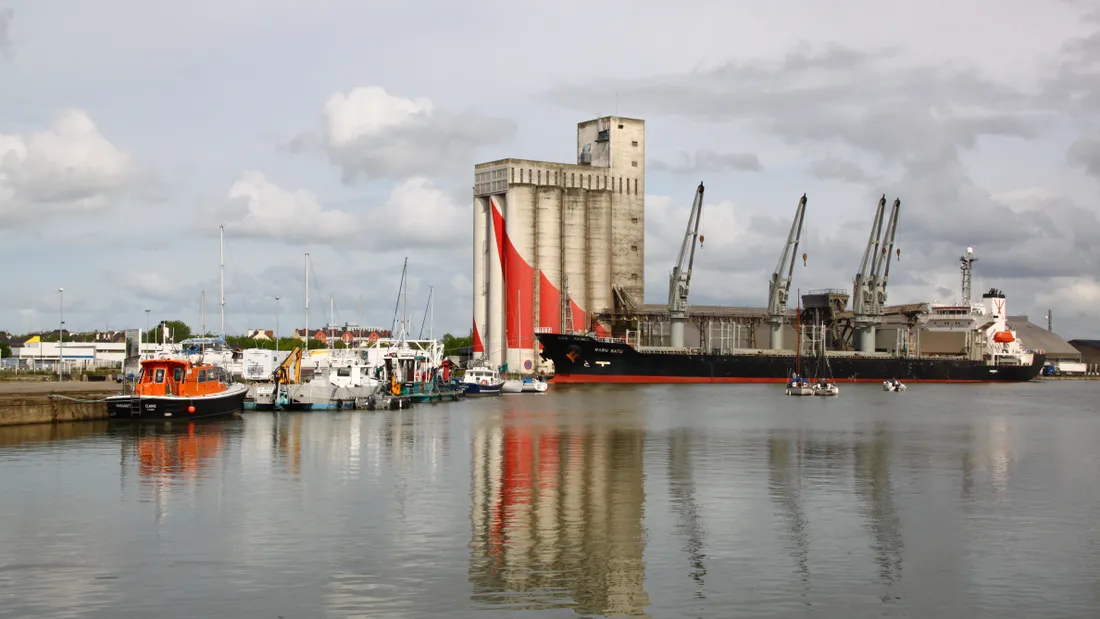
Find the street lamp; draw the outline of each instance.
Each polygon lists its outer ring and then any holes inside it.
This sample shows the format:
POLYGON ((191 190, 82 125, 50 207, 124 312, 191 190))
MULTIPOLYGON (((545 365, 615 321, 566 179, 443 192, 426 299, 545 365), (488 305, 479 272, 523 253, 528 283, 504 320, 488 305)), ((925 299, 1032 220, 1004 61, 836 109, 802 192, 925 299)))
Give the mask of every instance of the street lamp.
POLYGON ((150 340, 149 335, 149 323, 150 309, 145 309, 146 317, 146 321, 145 340, 148 344, 150 340))
POLYGON ((59 349, 58 372, 58 381, 62 381, 63 349, 63 329, 64 325, 63 314, 63 288, 59 288, 59 349))
POLYGON ((276 295, 275 299, 276 303, 275 313, 276 323, 275 338, 276 346, 275 350, 277 354, 279 351, 279 305, 280 297, 276 295))

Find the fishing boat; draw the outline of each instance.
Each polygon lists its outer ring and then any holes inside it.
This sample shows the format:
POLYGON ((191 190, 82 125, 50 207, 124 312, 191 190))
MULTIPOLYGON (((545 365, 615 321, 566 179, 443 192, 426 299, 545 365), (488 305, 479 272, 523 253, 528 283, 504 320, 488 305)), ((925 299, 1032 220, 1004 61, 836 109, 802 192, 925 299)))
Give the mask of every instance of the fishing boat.
POLYGON ((494 368, 486 366, 469 367, 463 376, 462 383, 467 396, 480 396, 501 395, 505 381, 501 380, 499 372, 494 368))
POLYGON ((243 410, 247 388, 244 384, 232 382, 224 368, 207 363, 197 363, 184 359, 163 358, 141 360, 141 370, 133 389, 133 393, 111 396, 105 399, 109 419, 143 421, 147 420, 184 419, 189 420, 229 415, 243 410))
POLYGON ((883 382, 883 390, 890 392, 901 392, 906 390, 906 385, 896 379, 891 378, 883 382))

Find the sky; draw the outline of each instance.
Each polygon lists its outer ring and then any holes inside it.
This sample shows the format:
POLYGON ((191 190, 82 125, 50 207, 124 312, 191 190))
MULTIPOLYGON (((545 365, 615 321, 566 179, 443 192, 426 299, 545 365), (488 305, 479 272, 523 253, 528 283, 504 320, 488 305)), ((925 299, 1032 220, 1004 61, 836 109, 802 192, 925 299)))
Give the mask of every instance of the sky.
POLYGON ((310 253, 310 326, 334 319, 390 328, 404 261, 408 257, 408 312, 412 331, 419 333, 432 287, 433 333, 469 333, 472 307, 472 169, 475 163, 509 157, 574 162, 576 122, 614 113, 647 121, 646 302, 662 303, 697 184, 707 189, 691 302, 763 306, 799 197, 808 196, 803 248, 793 285, 797 290, 852 287, 880 196, 902 202, 888 304, 959 298, 959 258, 969 245, 976 250, 975 293, 998 287, 1008 296, 1009 311, 1042 323, 1051 309, 1055 331, 1067 338, 1100 338, 1100 205, 1100 5, 1076 1, 972 0, 964 4, 943 1, 785 0, 726 2, 574 1, 529 5, 498 1, 396 3, 361 0, 194 0, 184 3, 155 0, 0 0, 0 254, 6 264, 0 298, 0 330, 56 329, 62 311, 69 330, 145 327, 146 320, 179 319, 199 328, 205 290, 207 330, 219 331, 219 225, 225 230, 225 331, 280 327, 283 332, 305 324, 305 253, 310 253))

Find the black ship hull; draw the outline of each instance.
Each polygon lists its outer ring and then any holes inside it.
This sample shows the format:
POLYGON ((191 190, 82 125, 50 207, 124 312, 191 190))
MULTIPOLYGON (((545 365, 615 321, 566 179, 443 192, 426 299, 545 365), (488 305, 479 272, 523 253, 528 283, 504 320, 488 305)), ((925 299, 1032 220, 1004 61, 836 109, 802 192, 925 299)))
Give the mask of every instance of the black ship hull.
MULTIPOLYGON (((591 337, 557 334, 536 334, 542 349, 541 356, 555 364, 555 383, 784 383, 796 368, 795 354, 709 354, 639 351, 624 342, 601 341, 591 337)), ((902 358, 883 355, 829 355, 829 365, 835 382, 879 382, 892 378, 907 382, 972 383, 987 382, 1025 382, 1037 377, 1045 361, 1045 355, 1036 353, 1030 365, 990 365, 980 361, 943 358, 902 358)), ((807 359, 802 359, 802 369, 806 373, 807 359)))
POLYGON ((123 421, 158 421, 191 420, 225 416, 243 411, 247 388, 242 385, 234 385, 224 392, 197 397, 152 396, 139 397, 128 395, 113 396, 106 399, 108 419, 123 421))

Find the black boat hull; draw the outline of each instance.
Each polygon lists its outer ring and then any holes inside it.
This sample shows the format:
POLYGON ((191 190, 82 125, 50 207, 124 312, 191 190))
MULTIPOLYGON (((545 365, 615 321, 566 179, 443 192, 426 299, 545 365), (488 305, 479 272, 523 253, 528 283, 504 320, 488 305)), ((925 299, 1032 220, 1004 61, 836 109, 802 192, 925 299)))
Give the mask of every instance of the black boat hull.
MULTIPOLYGON (((626 343, 601 341, 591 337, 556 334, 537 334, 542 349, 541 356, 555 364, 555 383, 784 383, 796 368, 795 355, 755 354, 720 355, 638 351, 626 343)), ((902 358, 879 355, 829 356, 829 364, 834 382, 879 382, 892 378, 907 382, 973 383, 1002 382, 1025 382, 1037 377, 1045 361, 1045 355, 1036 353, 1030 366, 991 366, 979 361, 939 358, 902 358)), ((802 359, 803 373, 807 370, 806 359, 802 359)))
POLYGON ((225 393, 192 398, 153 396, 140 397, 132 396, 113 396, 106 399, 108 419, 124 421, 149 421, 190 420, 226 416, 243 411, 247 389, 232 388, 225 393))

